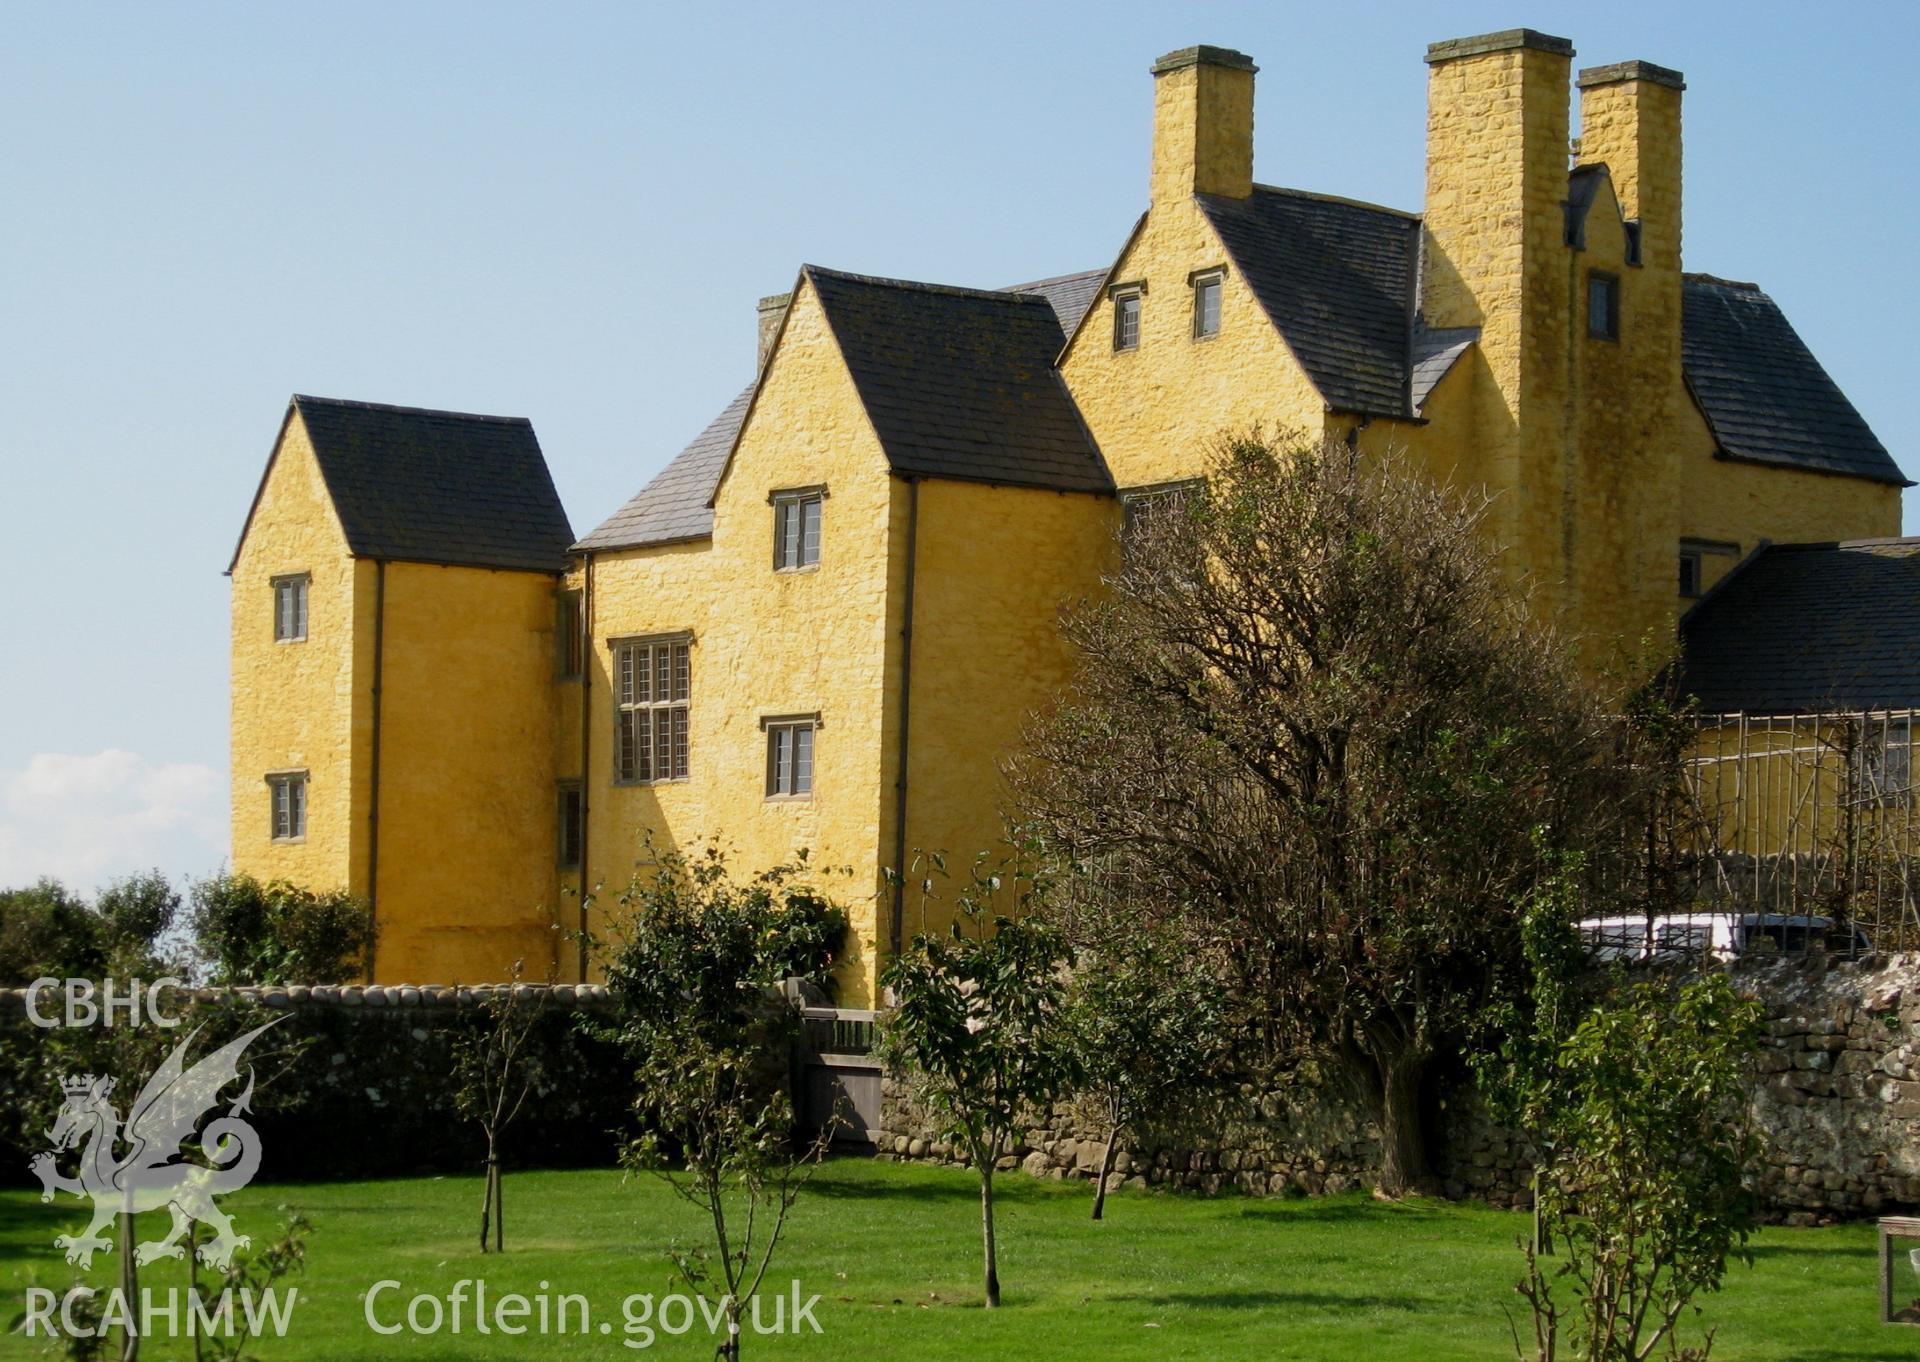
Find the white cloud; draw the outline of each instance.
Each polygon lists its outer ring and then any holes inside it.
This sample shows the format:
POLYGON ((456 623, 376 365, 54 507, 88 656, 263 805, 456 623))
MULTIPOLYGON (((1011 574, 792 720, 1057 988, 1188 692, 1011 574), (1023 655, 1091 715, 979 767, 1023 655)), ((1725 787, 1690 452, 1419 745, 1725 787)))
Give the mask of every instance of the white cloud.
POLYGON ((38 753, 20 769, 0 770, 0 887, 14 887, 50 875, 85 893, 119 876, 157 868, 175 880, 214 873, 226 859, 228 846, 226 779, 211 767, 189 763, 158 764, 119 748, 88 755, 38 753))

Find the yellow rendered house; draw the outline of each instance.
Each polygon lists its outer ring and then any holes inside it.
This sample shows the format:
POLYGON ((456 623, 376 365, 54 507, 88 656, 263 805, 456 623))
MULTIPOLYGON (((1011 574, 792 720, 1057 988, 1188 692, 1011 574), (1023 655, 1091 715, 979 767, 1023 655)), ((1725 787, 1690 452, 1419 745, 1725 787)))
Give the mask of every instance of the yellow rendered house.
POLYGON ((497 978, 517 957, 585 977, 572 929, 594 923, 593 894, 626 884, 646 844, 726 844, 743 871, 808 854, 817 865, 850 867, 854 933, 840 1001, 869 1004, 881 963, 920 922, 883 874, 925 848, 968 857, 1001 837, 1000 761, 1069 672, 1056 624, 1061 603, 1097 591, 1127 501, 1197 477, 1213 436, 1251 423, 1373 450, 1402 447, 1438 475, 1497 493, 1494 527, 1515 573, 1606 662, 1672 630, 1681 612, 1767 543, 1896 535, 1902 473, 1773 304, 1757 287, 1682 272, 1680 73, 1642 61, 1574 70, 1568 41, 1519 29, 1430 47, 1426 204, 1419 214, 1255 182, 1252 61, 1238 52, 1196 46, 1153 64, 1154 129, 1146 208, 1107 266, 1006 288, 973 289, 801 267, 788 293, 761 300, 753 381, 644 490, 575 542, 526 423, 295 399, 234 562, 234 865, 241 871, 351 886, 376 904, 381 981, 497 978), (283 608, 299 616, 305 642, 276 641, 283 608), (288 837, 292 774, 305 840, 288 837), (1582 132, 1569 154, 1575 88, 1582 132))

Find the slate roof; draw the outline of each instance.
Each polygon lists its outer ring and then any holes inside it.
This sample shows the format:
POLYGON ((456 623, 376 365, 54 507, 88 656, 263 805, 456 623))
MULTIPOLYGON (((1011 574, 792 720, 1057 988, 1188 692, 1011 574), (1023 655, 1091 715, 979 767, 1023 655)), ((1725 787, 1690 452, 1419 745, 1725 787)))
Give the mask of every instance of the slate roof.
POLYGON ((668 544, 711 536, 714 515, 709 503, 749 407, 754 390, 750 384, 642 490, 574 547, 583 551, 668 544))
MULTIPOLYGON (((1110 491, 1110 480, 1051 364, 1095 301, 1108 272, 1096 269, 985 292, 810 269, 867 407, 897 471, 1078 490, 1110 491)), ((1417 214, 1262 184, 1245 200, 1197 197, 1237 269, 1332 411, 1417 419, 1434 387, 1478 340, 1478 328, 1427 329, 1416 312, 1421 224, 1417 214)), ((1685 281, 1683 362, 1686 379, 1726 457, 1906 484, 1890 456, 1764 292, 1696 274, 1685 281)), ((703 537, 711 532, 710 501, 750 402, 751 390, 739 397, 642 492, 579 544, 583 548, 635 547, 703 537)), ((1580 237, 1606 168, 1590 164, 1569 172, 1569 238, 1580 237)))
POLYGON ((1683 618, 1682 689, 1697 696, 1703 712, 1773 714, 1839 709, 1920 708, 1920 538, 1770 546, 1749 559, 1683 618))
MULTIPOLYGON (((705 539, 715 526, 711 501, 753 399, 751 384, 646 486, 573 547, 577 549, 629 549, 705 539)), ((1051 310, 1053 331, 1048 333, 1047 367, 1099 292, 1105 269, 1090 270, 1016 285, 997 292, 1037 298, 1051 310)), ((867 280, 876 284, 976 296, 979 291, 887 280, 867 280)), ((1033 314, 1040 309, 1023 304, 1021 339, 1033 351, 1033 314)), ((865 279, 859 275, 834 275, 839 279, 865 279)), ((815 277, 836 273, 814 268, 815 277)), ((1100 490, 1113 488, 1108 481, 1100 490)))
POLYGON ((289 407, 304 419, 316 460, 352 554, 361 557, 545 572, 564 571, 572 532, 530 421, 526 419, 413 408, 295 394, 289 407))
POLYGON ((1061 330, 1061 345, 1071 335, 1099 293, 1100 286, 1107 273, 1105 269, 1096 269, 1012 286, 1002 291, 1020 293, 1035 293, 1045 298, 1053 308, 1061 330))
POLYGON ((1909 485, 1884 446, 1792 328, 1776 303, 1756 286, 1689 274, 1683 288, 1682 355, 1686 379, 1724 455, 1737 459, 1844 474, 1902 486, 1909 485))
POLYGON ((1053 364, 1063 340, 1053 303, 1038 293, 974 290, 857 275, 808 266, 806 270, 890 465, 898 473, 1070 491, 1110 492, 1114 486, 1053 364))
POLYGON ((1411 405, 1416 412, 1421 410, 1434 387, 1478 339, 1481 331, 1478 327, 1429 328, 1416 324, 1412 339, 1412 366, 1409 397, 1411 405))
POLYGON ((1419 218, 1395 210, 1293 190, 1258 185, 1246 200, 1200 195, 1196 199, 1225 244, 1230 258, 1331 409, 1370 415, 1405 417, 1414 414, 1410 398, 1410 342, 1420 234, 1419 218))

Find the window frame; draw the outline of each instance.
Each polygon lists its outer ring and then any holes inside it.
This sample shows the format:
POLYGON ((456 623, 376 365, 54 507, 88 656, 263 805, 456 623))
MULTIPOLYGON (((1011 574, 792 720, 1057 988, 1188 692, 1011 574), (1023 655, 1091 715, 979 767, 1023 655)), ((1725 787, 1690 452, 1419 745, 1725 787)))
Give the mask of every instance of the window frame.
POLYGON ((1116 353, 1134 352, 1140 349, 1144 322, 1144 298, 1148 290, 1144 279, 1111 285, 1108 290, 1108 296, 1113 312, 1111 330, 1112 349, 1116 353), (1125 339, 1125 322, 1130 304, 1133 326, 1131 339, 1125 339))
POLYGON ((584 591, 580 588, 560 587, 555 594, 555 677, 561 681, 579 680, 583 673, 587 651, 584 612, 584 591))
POLYGON ((769 493, 768 500, 773 509, 772 560, 774 572, 795 573, 818 570, 824 546, 824 504, 829 494, 824 483, 800 487, 777 489, 769 493), (799 515, 798 538, 794 544, 795 558, 789 562, 787 556, 788 540, 786 518, 790 512, 799 515), (813 508, 815 517, 811 559, 807 558, 807 536, 806 515, 809 507, 813 508))
POLYGON ((1739 558, 1740 544, 1683 536, 1679 543, 1679 558, 1681 579, 1678 585, 1680 598, 1686 600, 1699 600, 1710 590, 1705 581, 1705 562, 1709 556, 1739 558), (1694 592, 1687 591, 1685 578, 1688 563, 1693 564, 1694 592))
POLYGON ((612 783, 617 786, 650 786, 684 782, 689 778, 691 741, 691 659, 694 637, 688 630, 675 633, 623 637, 609 640, 614 734, 611 746, 612 783), (643 650, 646 658, 646 700, 638 700, 640 671, 627 665, 625 658, 643 650), (644 752, 639 748, 637 731, 630 739, 627 729, 628 714, 644 714, 647 740, 644 752), (661 673, 656 653, 666 649, 669 699, 654 699, 661 673), (657 715, 666 715, 665 754, 669 773, 660 776, 655 769, 663 750, 657 715), (673 717, 680 714, 677 729, 673 717))
POLYGON ((560 871, 572 871, 581 869, 584 842, 584 783, 578 780, 561 780, 556 787, 556 868, 560 871))
POLYGON ((1187 277, 1193 301, 1191 335, 1196 342, 1218 338, 1224 328, 1224 280, 1227 274, 1226 265, 1218 265, 1194 271, 1187 277), (1215 301, 1213 330, 1203 330, 1202 300, 1207 289, 1213 290, 1215 301))
POLYGON ((1206 486, 1205 477, 1192 477, 1122 489, 1118 494, 1122 514, 1120 536, 1123 555, 1130 551, 1144 511, 1157 505, 1177 507, 1206 486))
POLYGON ((304 643, 308 640, 310 631, 310 596, 311 574, 307 572, 274 574, 269 580, 272 593, 272 618, 273 640, 276 644, 304 643), (297 632, 282 633, 282 590, 292 591, 292 598, 297 604, 297 632))
POLYGON ((759 719, 759 727, 765 735, 765 756, 763 796, 765 802, 776 803, 811 802, 817 785, 818 767, 818 734, 823 726, 819 712, 765 715, 759 719), (790 736, 795 746, 784 783, 780 770, 778 744, 783 734, 790 736), (804 788, 800 788, 799 734, 806 734, 806 746, 804 788))
POLYGON ((281 845, 297 845, 306 842, 310 801, 310 773, 306 768, 269 771, 263 776, 269 792, 269 843, 281 845), (287 833, 280 833, 282 791, 287 791, 287 833))
POLYGON ((1682 545, 1679 554, 1679 596, 1686 600, 1698 600, 1705 594, 1704 581, 1704 553, 1700 549, 1682 545))
POLYGON ((1586 333, 1589 339, 1619 342, 1621 329, 1621 295, 1620 276, 1612 272, 1595 269, 1587 272, 1586 315, 1586 333), (1596 287, 1603 289, 1606 299, 1605 327, 1596 327, 1594 300, 1596 287))

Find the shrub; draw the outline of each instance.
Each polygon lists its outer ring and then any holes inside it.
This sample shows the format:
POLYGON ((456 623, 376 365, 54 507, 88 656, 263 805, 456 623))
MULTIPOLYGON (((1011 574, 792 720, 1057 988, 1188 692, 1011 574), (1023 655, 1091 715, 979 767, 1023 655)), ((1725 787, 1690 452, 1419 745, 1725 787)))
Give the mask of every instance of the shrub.
POLYGON ((103 974, 106 960, 105 936, 99 916, 57 881, 45 877, 31 887, 0 891, 0 983, 19 986, 41 977, 93 977, 103 974))
POLYGON ((316 892, 277 880, 264 885, 251 876, 228 874, 195 885, 190 925, 197 956, 207 965, 213 983, 222 985, 279 983, 334 984, 364 975, 374 933, 366 903, 343 890, 316 892))

